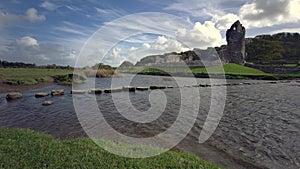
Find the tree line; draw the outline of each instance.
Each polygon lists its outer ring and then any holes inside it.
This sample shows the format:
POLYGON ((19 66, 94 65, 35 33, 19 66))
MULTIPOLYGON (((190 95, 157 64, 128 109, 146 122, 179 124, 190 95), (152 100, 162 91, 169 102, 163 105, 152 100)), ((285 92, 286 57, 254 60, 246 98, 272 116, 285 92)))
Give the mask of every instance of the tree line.
POLYGON ((39 66, 38 66, 35 64, 31 63, 15 62, 1 61, 0 59, 0 68, 37 68, 54 69, 72 69, 74 68, 68 65, 69 66, 62 66, 54 64, 39 66))

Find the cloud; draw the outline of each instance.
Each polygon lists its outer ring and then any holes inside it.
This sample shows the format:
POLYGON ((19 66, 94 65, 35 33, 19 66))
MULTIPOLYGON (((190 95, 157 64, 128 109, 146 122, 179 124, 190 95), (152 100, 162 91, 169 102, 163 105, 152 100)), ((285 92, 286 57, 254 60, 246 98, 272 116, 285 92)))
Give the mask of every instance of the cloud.
POLYGON ((249 3, 246 4, 241 7, 239 11, 239 15, 243 23, 249 28, 255 27, 259 28, 264 27, 268 27, 276 25, 284 24, 289 23, 294 23, 300 21, 300 1, 298 0, 262 0, 264 1, 258 0, 254 0, 253 2, 249 3))
POLYGON ((214 23, 210 21, 205 21, 204 24, 199 23, 201 22, 196 22, 194 25, 193 29, 189 30, 185 28, 179 29, 176 33, 176 37, 181 41, 185 42, 188 47, 193 48, 204 48, 204 49, 208 47, 219 46, 223 41, 220 30, 216 28, 214 23))
POLYGON ((195 17, 198 20, 202 20, 211 21, 215 23, 217 28, 222 30, 226 30, 233 23, 238 19, 242 22, 244 26, 249 29, 254 28, 263 28, 292 23, 296 23, 300 21, 300 0, 248 0, 244 2, 235 0, 227 1, 215 0, 217 1, 198 1, 194 0, 184 1, 178 1, 178 0, 164 8, 164 9, 179 12, 183 14, 183 16, 195 17))
POLYGON ((25 36, 9 44, 2 48, 0 48, 0 58, 4 60, 10 61, 14 61, 30 63, 35 63, 39 65, 53 64, 64 65, 74 65, 74 64, 76 57, 76 52, 73 50, 61 45, 57 44, 50 44, 40 43, 34 38, 29 36, 25 36))
POLYGON ((231 27, 232 24, 236 21, 240 19, 239 16, 238 16, 235 14, 230 13, 225 15, 224 15, 220 17, 221 16, 214 16, 214 18, 213 19, 216 24, 216 27, 221 30, 225 30, 231 27))
POLYGON ((143 43, 142 47, 143 45, 143 48, 145 48, 149 49, 151 47, 149 43, 143 43))
POLYGON ((40 7, 42 7, 48 10, 52 11, 58 8, 59 7, 54 4, 48 1, 44 1, 44 2, 40 4, 40 7))
POLYGON ((17 46, 37 46, 38 44, 37 40, 31 37, 28 36, 24 36, 26 37, 22 37, 21 39, 16 40, 16 42, 17 46))
POLYGON ((31 22, 35 22, 44 21, 46 20, 46 17, 43 15, 38 15, 38 13, 36 9, 35 8, 31 8, 27 10, 25 18, 31 22))

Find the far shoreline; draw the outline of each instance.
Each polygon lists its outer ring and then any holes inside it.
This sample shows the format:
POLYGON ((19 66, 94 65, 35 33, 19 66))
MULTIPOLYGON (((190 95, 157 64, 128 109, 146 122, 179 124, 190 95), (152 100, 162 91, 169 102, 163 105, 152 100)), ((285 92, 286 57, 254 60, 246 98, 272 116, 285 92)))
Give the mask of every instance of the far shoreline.
POLYGON ((20 92, 33 90, 42 88, 54 85, 57 83, 54 82, 41 82, 37 84, 31 85, 12 85, 6 84, 1 81, 0 82, 0 94, 2 94, 12 92, 20 92))

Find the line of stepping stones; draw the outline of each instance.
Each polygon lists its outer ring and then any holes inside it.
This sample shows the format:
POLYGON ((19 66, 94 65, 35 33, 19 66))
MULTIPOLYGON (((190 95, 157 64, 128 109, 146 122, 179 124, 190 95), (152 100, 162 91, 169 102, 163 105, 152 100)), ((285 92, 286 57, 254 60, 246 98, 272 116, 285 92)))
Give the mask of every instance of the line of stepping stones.
MULTIPOLYGON (((160 89, 174 88, 178 88, 179 87, 169 86, 151 86, 147 87, 141 86, 123 86, 122 88, 118 88, 104 89, 105 90, 99 89, 92 89, 88 90, 89 95, 90 94, 101 94, 102 92, 107 93, 112 93, 124 91, 132 92, 139 91, 143 91, 151 89, 151 90, 160 89)), ((182 88, 187 87, 208 87, 229 86, 246 85, 267 84, 285 83, 289 83, 292 81, 271 81, 267 82, 263 82, 265 83, 259 82, 258 83, 252 82, 254 83, 248 82, 236 83, 218 84, 214 85, 208 84, 202 84, 187 86, 182 87, 182 88)), ((19 92, 13 92, 7 94, 6 98, 8 101, 21 99, 23 95, 19 92)), ((61 96, 65 94, 64 90, 62 89, 60 90, 52 90, 50 94, 52 95, 50 96, 61 96)), ((40 98, 49 96, 49 93, 44 92, 40 92, 35 94, 35 98, 40 98)), ((71 90, 70 94, 85 94, 87 90, 71 90)), ((44 106, 48 106, 53 104, 53 101, 49 100, 42 102, 43 107, 44 106)), ((300 80, 295 82, 300 83, 300 80)))

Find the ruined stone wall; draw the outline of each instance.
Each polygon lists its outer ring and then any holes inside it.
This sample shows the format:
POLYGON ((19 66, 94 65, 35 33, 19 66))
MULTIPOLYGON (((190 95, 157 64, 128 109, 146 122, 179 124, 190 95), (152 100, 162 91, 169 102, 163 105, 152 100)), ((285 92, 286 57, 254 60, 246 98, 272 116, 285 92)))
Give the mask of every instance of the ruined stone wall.
POLYGON ((227 30, 226 35, 227 46, 226 51, 226 59, 224 58, 226 60, 231 63, 234 63, 243 65, 245 62, 245 55, 246 57, 245 48, 245 35, 246 31, 245 29, 239 21, 236 21, 231 27, 231 28, 227 30))

